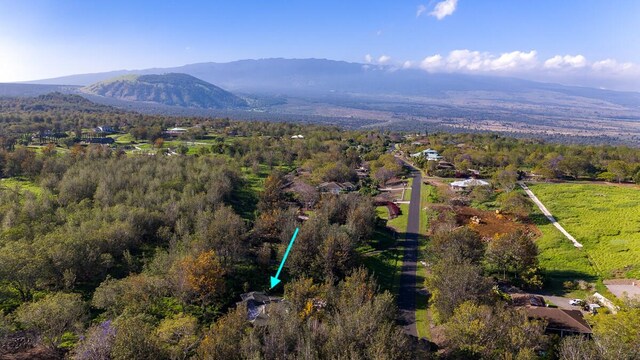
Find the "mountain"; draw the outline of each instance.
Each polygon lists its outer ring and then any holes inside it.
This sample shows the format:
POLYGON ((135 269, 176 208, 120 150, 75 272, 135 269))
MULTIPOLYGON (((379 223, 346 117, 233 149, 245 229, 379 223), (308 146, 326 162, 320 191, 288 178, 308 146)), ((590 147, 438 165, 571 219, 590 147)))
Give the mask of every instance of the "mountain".
POLYGON ((217 85, 234 92, 257 94, 297 96, 323 96, 335 94, 422 96, 444 98, 454 93, 468 92, 491 92, 503 99, 508 99, 533 92, 557 93, 613 102, 615 104, 640 108, 640 93, 615 91, 538 82, 507 77, 444 73, 430 73, 415 69, 400 69, 390 66, 363 64, 321 59, 277 59, 242 60, 225 63, 200 63, 161 69, 156 68, 131 71, 124 70, 102 73, 75 75, 29 82, 35 84, 85 85, 119 76, 133 74, 184 73, 217 85))
POLYGON ((190 75, 179 73, 168 73, 160 75, 126 75, 98 82, 80 89, 85 93, 127 101, 138 102, 148 102, 166 105, 192 108, 213 109, 244 108, 248 105, 245 100, 221 88, 190 75))
MULTIPOLYGON (((429 73, 421 70, 320 59, 261 59, 218 63, 201 63, 169 68, 76 75, 32 82, 30 86, 40 87, 44 84, 63 84, 73 93, 73 85, 85 85, 123 75, 120 86, 112 81, 88 87, 82 95, 97 103, 139 112, 191 116, 217 116, 259 120, 318 122, 356 128, 373 127, 411 131, 486 131, 507 133, 518 136, 563 137, 601 143, 623 142, 630 144, 640 144, 640 93, 617 91, 539 82, 507 77, 449 73, 429 73), (181 107, 193 101, 175 101, 168 86, 141 84, 147 75, 178 72, 195 84, 206 81, 239 95, 251 105, 243 108, 204 108, 201 102, 195 107, 181 107), (164 95, 154 96, 154 91, 164 95)), ((231 104, 236 104, 238 99, 232 98, 231 104)))

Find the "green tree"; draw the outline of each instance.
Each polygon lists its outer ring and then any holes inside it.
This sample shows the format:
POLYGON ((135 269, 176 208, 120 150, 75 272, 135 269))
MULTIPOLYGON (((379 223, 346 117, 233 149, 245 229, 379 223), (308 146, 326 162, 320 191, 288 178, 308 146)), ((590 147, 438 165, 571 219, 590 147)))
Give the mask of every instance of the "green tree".
POLYGON ((512 191, 515 189, 518 177, 517 169, 513 166, 509 166, 502 170, 497 172, 494 177, 495 183, 507 193, 512 191))
POLYGON ((162 347, 159 340, 155 335, 152 323, 153 319, 146 315, 139 314, 132 316, 120 316, 114 323, 116 329, 116 333, 111 351, 111 359, 116 360, 128 360, 132 359, 147 360, 157 360, 168 359, 169 357, 162 347))
POLYGON ((197 320, 194 316, 181 313, 168 318, 163 319, 158 326, 156 330, 156 334, 160 342, 160 344, 165 350, 171 360, 183 360, 188 358, 193 353, 198 342, 198 324, 197 320))
POLYGON ((517 276, 524 274, 529 269, 535 269, 538 265, 538 250, 537 246, 530 235, 519 230, 515 232, 498 236, 489 242, 486 252, 486 262, 492 267, 503 273, 503 278, 506 278, 506 272, 513 272, 517 276))
POLYGON ((544 324, 539 321, 530 321, 521 310, 510 308, 501 303, 493 307, 486 305, 478 305, 469 301, 459 305, 450 320, 444 325, 447 341, 451 348, 465 358, 493 359, 500 358, 535 359, 535 351, 543 348, 545 342, 544 333, 544 324))
POLYGON ((42 299, 32 303, 25 303, 16 310, 16 320, 26 328, 34 330, 40 334, 45 344, 50 347, 55 349, 61 344, 63 334, 68 331, 79 333, 83 329, 84 323, 87 317, 87 309, 86 305, 79 294, 54 293, 46 296, 42 299))
POLYGON ((453 314, 456 307, 467 301, 481 302, 486 300, 492 284, 488 279, 483 277, 481 268, 477 265, 472 263, 468 259, 460 261, 449 258, 440 261, 432 267, 430 274, 426 277, 426 286, 432 294, 431 299, 435 312, 436 318, 439 322, 446 322, 453 314))
POLYGON ((245 334, 249 329, 250 324, 247 320, 247 312, 246 307, 239 306, 216 321, 206 333, 197 351, 199 357, 203 359, 212 360, 238 360, 242 359, 242 354, 239 348, 242 343, 245 334))
POLYGON ((504 193, 498 196, 497 200, 500 206, 503 211, 514 215, 519 219, 525 219, 529 215, 532 210, 532 205, 528 198, 524 195, 518 192, 507 192, 509 193, 504 193))

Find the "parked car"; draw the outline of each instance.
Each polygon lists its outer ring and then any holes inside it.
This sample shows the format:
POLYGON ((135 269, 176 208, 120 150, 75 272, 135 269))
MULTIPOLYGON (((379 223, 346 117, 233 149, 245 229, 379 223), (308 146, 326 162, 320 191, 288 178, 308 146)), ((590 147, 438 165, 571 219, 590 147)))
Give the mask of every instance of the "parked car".
POLYGON ((580 306, 584 305, 585 302, 581 299, 573 299, 569 301, 569 304, 573 306, 580 306))

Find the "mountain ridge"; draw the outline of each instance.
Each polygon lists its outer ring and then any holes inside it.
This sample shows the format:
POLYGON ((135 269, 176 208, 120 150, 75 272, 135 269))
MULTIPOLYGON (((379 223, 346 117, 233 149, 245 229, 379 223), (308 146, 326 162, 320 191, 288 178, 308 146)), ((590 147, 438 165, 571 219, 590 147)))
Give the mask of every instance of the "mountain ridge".
POLYGON ((247 106, 247 101, 217 86, 187 74, 177 73, 167 73, 165 74, 129 74, 105 80, 83 87, 80 91, 86 93, 128 101, 157 103, 170 106, 210 109, 241 108, 247 106))
POLYGON ((249 94, 279 94, 293 96, 322 96, 335 93, 345 93, 375 95, 395 95, 441 97, 446 97, 448 92, 489 91, 509 94, 536 91, 548 91, 609 101, 626 106, 632 106, 640 109, 640 92, 622 91, 535 81, 511 77, 455 73, 430 73, 416 69, 399 69, 389 66, 356 63, 323 59, 297 59, 270 58, 241 60, 224 63, 208 62, 190 64, 176 67, 133 70, 120 70, 102 73, 83 74, 26 82, 32 84, 80 85, 84 86, 117 76, 133 74, 185 73, 233 92, 249 94))

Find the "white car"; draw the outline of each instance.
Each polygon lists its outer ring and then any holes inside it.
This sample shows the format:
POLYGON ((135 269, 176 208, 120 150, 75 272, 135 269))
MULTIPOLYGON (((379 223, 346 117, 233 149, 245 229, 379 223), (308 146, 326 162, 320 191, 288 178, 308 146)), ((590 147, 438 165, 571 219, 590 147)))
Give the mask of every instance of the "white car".
POLYGON ((583 304, 583 300, 579 299, 573 299, 569 301, 569 304, 573 306, 581 306, 583 304))

